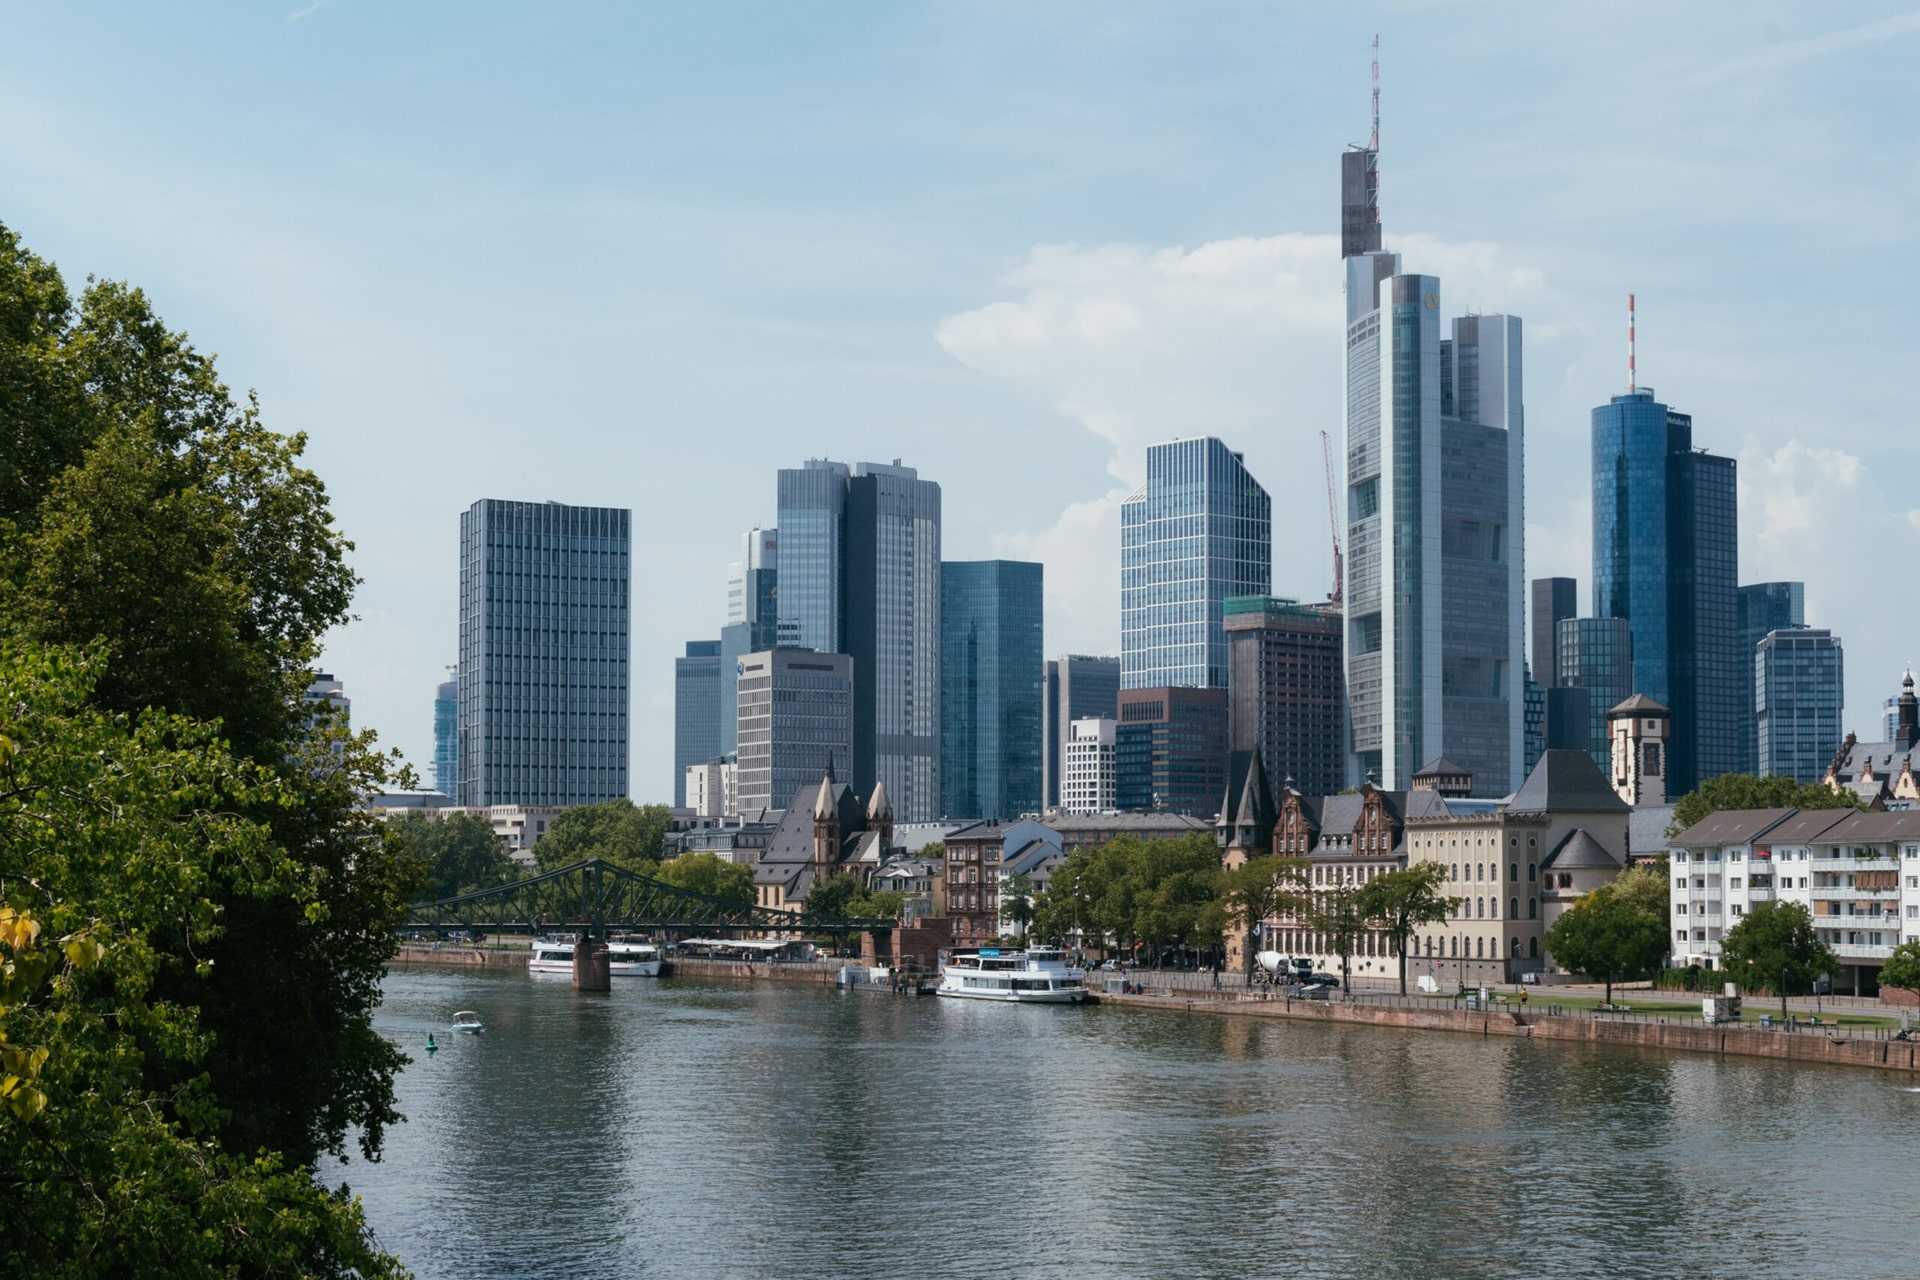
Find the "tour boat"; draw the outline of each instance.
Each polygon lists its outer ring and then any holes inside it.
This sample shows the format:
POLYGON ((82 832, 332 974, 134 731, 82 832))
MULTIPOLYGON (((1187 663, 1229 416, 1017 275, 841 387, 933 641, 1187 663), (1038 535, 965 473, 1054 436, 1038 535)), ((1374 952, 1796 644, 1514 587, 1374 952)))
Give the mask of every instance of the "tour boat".
MULTIPOLYGON (((662 973, 663 961, 659 948, 651 943, 632 940, 611 940, 608 944, 609 969, 612 976, 658 977, 662 973)), ((528 967, 531 973, 572 973, 575 944, 572 938, 541 938, 532 944, 528 967)))
POLYGON ((1068 966, 1060 951, 1036 949, 1003 952, 989 948, 950 957, 943 969, 937 994, 950 997, 1025 1003, 1081 1003, 1087 998, 1086 971, 1068 966))

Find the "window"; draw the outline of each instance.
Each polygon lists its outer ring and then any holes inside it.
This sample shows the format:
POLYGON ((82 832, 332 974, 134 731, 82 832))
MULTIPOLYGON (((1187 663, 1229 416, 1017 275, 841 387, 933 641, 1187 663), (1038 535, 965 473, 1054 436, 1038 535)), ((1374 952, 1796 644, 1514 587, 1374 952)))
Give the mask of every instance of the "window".
POLYGON ((1736 903, 1731 905, 1730 910, 1730 914, 1737 917, 1743 915, 1744 909, 1741 904, 1736 903))
POLYGON ((1485 919, 1485 898, 1476 898, 1476 918, 1485 919))
POLYGON ((1674 908, 1677 915, 1683 915, 1687 914, 1687 905, 1684 903, 1676 903, 1674 908))
POLYGON ((1485 938, 1477 938, 1475 941, 1475 958, 1480 959, 1485 959, 1485 938))
POLYGON ((1530 897, 1528 901, 1528 919, 1537 919, 1537 898, 1530 897))
POLYGON ((1730 877, 1728 881, 1728 889, 1737 889, 1743 888, 1743 882, 1741 877, 1730 877))
POLYGON ((1527 879, 1529 883, 1535 882, 1537 863, 1529 861, 1528 868, 1527 879))
POLYGON ((1510 882, 1517 882, 1519 878, 1518 867, 1517 862, 1510 864, 1510 882))
POLYGON ((1510 955, 1515 959, 1519 959, 1521 952, 1521 944, 1519 939, 1516 937, 1511 940, 1510 955))
POLYGON ((1509 919, 1517 919, 1519 914, 1517 897, 1510 898, 1509 915, 1509 919))
POLYGON ((1685 875, 1675 876, 1675 887, 1679 889, 1685 889, 1687 886, 1687 879, 1685 875))
POLYGON ((1540 940, 1537 936, 1529 939, 1529 958, 1538 960, 1540 952, 1540 940))
POLYGON ((1683 942, 1687 940, 1688 936, 1686 929, 1678 929, 1676 932, 1676 940, 1683 942))

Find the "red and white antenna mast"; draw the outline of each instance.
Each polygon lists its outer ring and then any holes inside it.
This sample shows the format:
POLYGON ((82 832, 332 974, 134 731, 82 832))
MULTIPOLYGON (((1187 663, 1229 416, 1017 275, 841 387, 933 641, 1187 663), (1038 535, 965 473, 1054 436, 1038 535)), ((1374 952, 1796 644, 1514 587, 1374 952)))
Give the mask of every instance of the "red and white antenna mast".
POLYGON ((1380 146, 1380 88, 1379 37, 1376 32, 1372 42, 1372 62, 1371 67, 1372 89, 1372 127, 1368 149, 1377 153, 1380 146))
POLYGON ((1629 394, 1633 394, 1637 389, 1637 376, 1635 354, 1635 321, 1636 315, 1635 294, 1629 293, 1628 344, 1627 348, 1629 379, 1629 394))

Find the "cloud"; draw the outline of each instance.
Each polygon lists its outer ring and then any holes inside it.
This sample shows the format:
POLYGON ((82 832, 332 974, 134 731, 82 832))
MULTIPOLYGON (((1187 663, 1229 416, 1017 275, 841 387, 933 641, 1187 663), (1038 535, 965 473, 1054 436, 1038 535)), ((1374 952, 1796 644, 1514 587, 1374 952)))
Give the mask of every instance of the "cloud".
POLYGON ((331 0, 311 0, 308 4, 288 15, 284 21, 289 24, 298 22, 312 15, 327 5, 331 0))
POLYGON ((1760 52, 1704 69, 1690 79, 1694 86, 1708 86, 1813 60, 1842 50, 1879 44, 1920 33, 1920 13, 1906 13, 1800 40, 1782 42, 1760 52))

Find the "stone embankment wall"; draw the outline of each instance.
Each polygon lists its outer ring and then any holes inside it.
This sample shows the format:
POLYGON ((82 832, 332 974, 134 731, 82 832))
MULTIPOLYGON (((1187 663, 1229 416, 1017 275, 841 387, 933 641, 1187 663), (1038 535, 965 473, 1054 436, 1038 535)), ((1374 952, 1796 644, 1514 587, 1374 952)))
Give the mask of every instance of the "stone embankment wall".
POLYGON ((1790 1032, 1781 1029, 1548 1015, 1506 1010, 1470 1011, 1447 1008, 1427 1009, 1335 1002, 1188 999, 1178 995, 1124 995, 1102 994, 1101 1001, 1141 1007, 1235 1015, 1611 1044, 1633 1047, 1768 1058, 1914 1072, 1920 1070, 1920 1042, 1852 1036, 1843 1031, 1808 1028, 1790 1032))

